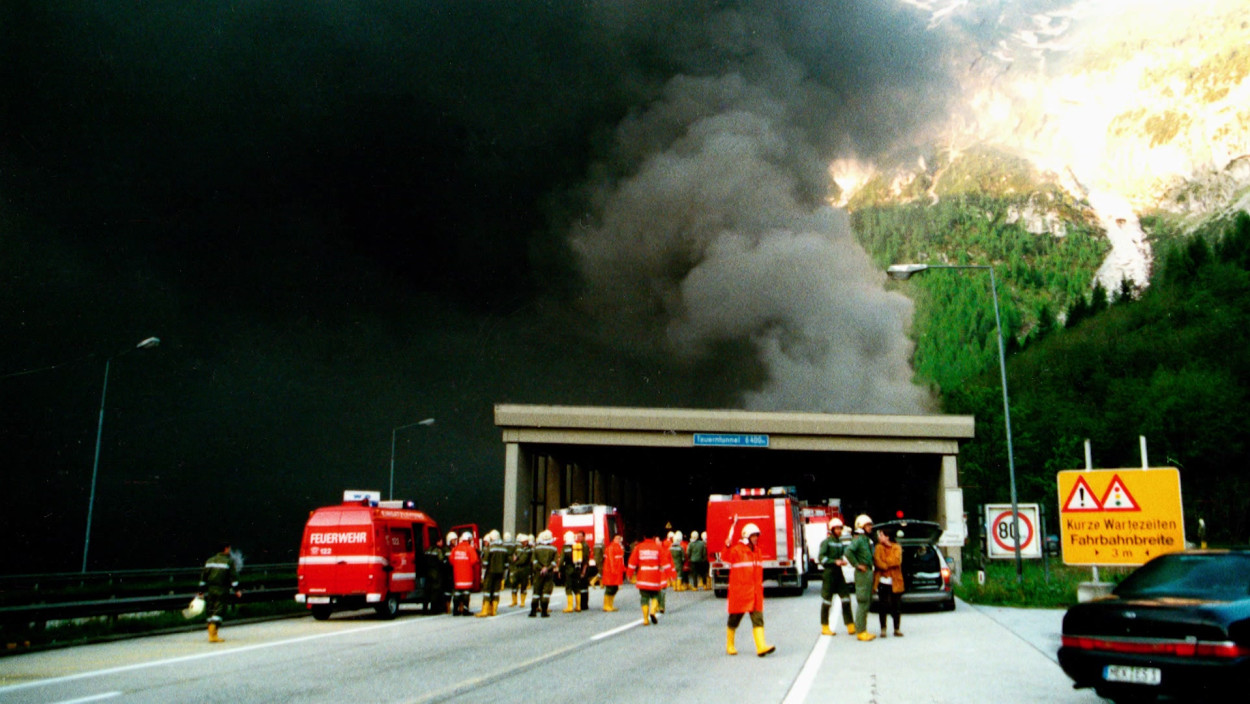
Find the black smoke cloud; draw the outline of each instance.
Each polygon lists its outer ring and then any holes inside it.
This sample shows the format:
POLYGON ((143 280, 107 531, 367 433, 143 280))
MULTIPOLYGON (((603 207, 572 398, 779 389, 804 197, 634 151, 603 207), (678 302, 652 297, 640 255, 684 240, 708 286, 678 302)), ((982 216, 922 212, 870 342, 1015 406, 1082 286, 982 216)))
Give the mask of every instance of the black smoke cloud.
POLYGON ((307 509, 336 499, 341 489, 385 486, 392 428, 431 415, 438 423, 400 434, 395 494, 416 496, 446 522, 499 520, 501 447, 491 421, 491 403, 510 402, 921 412, 927 399, 907 381, 906 301, 888 294, 839 214, 825 207, 833 157, 878 155, 905 146, 944 110, 951 82, 942 57, 944 39, 914 7, 858 2, 304 2, 114 3, 6 2, 0 21, 0 270, 4 275, 0 450, 6 454, 4 562, 20 569, 77 569, 104 359, 155 333, 163 345, 116 358, 112 365, 91 553, 93 567, 173 564, 192 560, 229 534, 256 562, 287 560, 307 509))

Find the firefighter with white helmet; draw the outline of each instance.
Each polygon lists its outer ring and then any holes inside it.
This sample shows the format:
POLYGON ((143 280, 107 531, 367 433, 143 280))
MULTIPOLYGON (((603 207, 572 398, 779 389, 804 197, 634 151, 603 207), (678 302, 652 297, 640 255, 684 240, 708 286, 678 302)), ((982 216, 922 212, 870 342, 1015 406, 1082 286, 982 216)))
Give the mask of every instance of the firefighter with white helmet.
POLYGON ((749 615, 752 623, 753 636, 758 656, 763 657, 775 651, 775 646, 766 643, 764 633, 763 602, 763 571, 758 544, 761 529, 754 523, 746 523, 741 530, 741 539, 735 543, 734 537, 738 524, 738 515, 735 515, 726 539, 725 559, 729 564, 729 573, 727 607, 729 613, 727 627, 727 654, 736 656, 735 633, 744 615, 749 615))
POLYGON ((550 530, 545 530, 539 533, 532 555, 533 573, 533 600, 529 617, 535 617, 540 609, 544 618, 549 616, 548 609, 550 597, 554 585, 556 572, 558 568, 558 550, 554 544, 554 537, 550 530))
POLYGON ((695 590, 705 590, 710 588, 707 577, 708 565, 708 553, 705 538, 697 531, 692 531, 691 538, 688 548, 688 554, 690 569, 690 589, 695 590))
POLYGON ((473 536, 471 532, 465 531, 451 552, 450 561, 452 565, 455 594, 453 615, 470 615, 470 609, 469 605, 475 580, 480 574, 480 560, 477 552, 473 544, 473 536))
POLYGON ((844 526, 842 518, 834 517, 828 521, 828 535, 819 547, 816 560, 822 571, 822 602, 820 612, 821 634, 829 636, 834 635, 834 631, 829 628, 829 613, 835 602, 839 602, 847 632, 852 635, 856 633, 851 607, 851 590, 842 571, 842 566, 848 564, 844 556, 847 546, 840 540, 844 526))
POLYGON ((522 533, 517 535, 518 546, 512 555, 508 578, 512 596, 512 607, 518 606, 518 593, 519 595, 519 605, 524 608, 532 575, 533 546, 531 537, 527 534, 522 533))
POLYGON ((484 575, 482 608, 477 617, 488 617, 497 615, 498 601, 509 559, 509 550, 497 531, 493 530, 487 536, 488 544, 484 551, 484 575))
POLYGON ((864 513, 856 517, 854 537, 845 550, 844 557, 855 569, 855 588, 856 604, 854 625, 857 632, 857 638, 861 641, 870 641, 876 637, 866 631, 868 610, 871 606, 874 568, 871 536, 873 523, 871 518, 864 513))

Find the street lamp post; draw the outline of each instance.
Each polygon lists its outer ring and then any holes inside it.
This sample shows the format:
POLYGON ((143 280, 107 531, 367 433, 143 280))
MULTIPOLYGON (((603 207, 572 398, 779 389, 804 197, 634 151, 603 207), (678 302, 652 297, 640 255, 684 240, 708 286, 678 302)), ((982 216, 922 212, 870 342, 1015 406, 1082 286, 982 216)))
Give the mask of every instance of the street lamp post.
POLYGON ((427 418, 420 421, 397 427, 392 430, 392 437, 390 463, 390 478, 388 490, 388 500, 393 498, 393 490, 395 463, 396 435, 399 430, 417 426, 429 426, 435 423, 435 418, 427 418))
POLYGON ((119 357, 134 349, 147 349, 159 346, 160 340, 156 337, 149 337, 139 342, 134 348, 128 348, 106 359, 104 379, 98 421, 91 482, 81 570, 84 574, 87 570, 89 546, 92 522, 94 501, 98 472, 98 464, 101 446, 107 389, 110 369, 112 359, 119 357))
POLYGON ((969 269, 988 270, 990 274, 992 296, 994 307, 1004 412, 1004 417, 1010 485, 1010 497, 1013 515, 1012 524, 1017 584, 1022 583, 1022 560, 1020 542, 1018 503, 1010 415, 1008 386, 1006 373, 1004 344, 994 268, 989 265, 896 264, 888 267, 887 272, 892 279, 905 280, 914 275, 930 269, 969 269))

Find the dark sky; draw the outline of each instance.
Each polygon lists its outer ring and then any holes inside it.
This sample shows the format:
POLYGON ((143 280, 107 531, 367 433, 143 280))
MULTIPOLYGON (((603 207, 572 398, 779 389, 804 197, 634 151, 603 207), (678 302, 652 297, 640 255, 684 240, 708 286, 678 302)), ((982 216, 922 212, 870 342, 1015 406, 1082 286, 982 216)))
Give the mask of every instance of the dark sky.
POLYGON ((0 563, 6 573, 79 569, 105 359, 154 334, 158 348, 128 351, 111 363, 90 556, 92 569, 196 563, 227 535, 252 561, 292 561, 307 510, 339 499, 343 488, 386 488, 391 428, 431 416, 437 423, 400 432, 395 494, 417 498, 441 522, 499 524, 503 451, 491 410, 499 402, 923 413, 931 402, 909 383, 906 300, 883 291, 883 278, 853 242, 843 216, 822 206, 830 188, 826 166, 834 156, 874 156, 903 148, 943 111, 950 89, 943 36, 915 9, 887 2, 351 2, 7 2, 0 6, 0 460, 0 563))

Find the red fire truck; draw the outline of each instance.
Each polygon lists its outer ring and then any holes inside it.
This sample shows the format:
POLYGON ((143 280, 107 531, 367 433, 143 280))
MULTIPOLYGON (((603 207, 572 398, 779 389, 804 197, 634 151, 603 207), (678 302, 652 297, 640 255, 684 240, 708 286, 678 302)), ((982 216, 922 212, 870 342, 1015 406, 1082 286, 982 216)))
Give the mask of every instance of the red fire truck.
MULTIPOLYGON (((764 585, 781 587, 791 594, 801 594, 807 585, 806 567, 808 562, 799 503, 792 487, 773 487, 767 490, 762 488, 742 489, 732 495, 716 494, 709 496, 706 526, 714 593, 722 597, 727 594, 729 566, 722 558, 731 524, 735 514, 738 518, 737 527, 739 531, 748 523, 755 523, 761 530, 758 546, 763 556, 764 585)), ((734 535, 731 540, 736 541, 741 537, 734 535)))
POLYGON ((326 620, 333 611, 373 606, 381 618, 395 618, 401 601, 423 601, 425 593, 425 549, 439 539, 439 529, 435 521, 409 501, 380 501, 380 492, 346 491, 343 504, 319 508, 311 512, 304 530, 297 570, 298 582, 297 602, 305 604, 317 620, 326 620))
POLYGON ((557 548, 563 548, 563 535, 567 532, 585 531, 587 542, 592 546, 602 546, 624 531, 622 519, 616 507, 594 504, 575 504, 568 507, 552 511, 549 519, 548 528, 553 534, 557 548))

